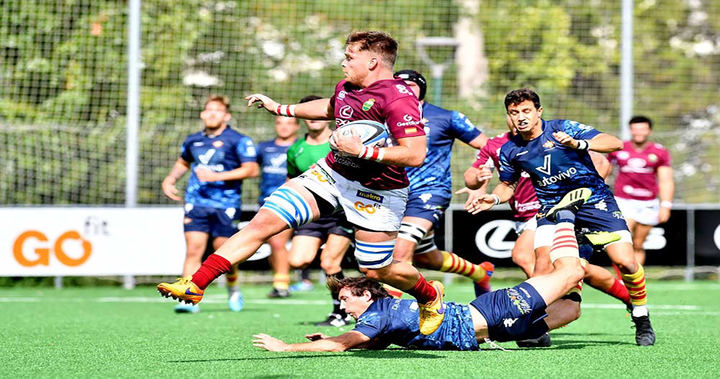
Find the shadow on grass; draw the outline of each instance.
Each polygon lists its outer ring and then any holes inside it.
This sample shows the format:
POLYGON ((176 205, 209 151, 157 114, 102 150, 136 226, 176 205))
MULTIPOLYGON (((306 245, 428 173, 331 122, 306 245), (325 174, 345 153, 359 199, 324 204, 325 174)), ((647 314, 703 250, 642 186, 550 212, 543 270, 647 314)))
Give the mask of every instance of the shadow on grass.
MULTIPOLYGON (((352 350, 346 353, 327 353, 321 352, 308 354, 308 353, 298 355, 295 353, 282 353, 276 356, 268 356, 270 352, 260 357, 232 358, 203 359, 183 360, 176 360, 166 361, 169 363, 194 363, 248 361, 260 361, 278 359, 316 358, 329 358, 350 355, 365 358, 388 359, 404 359, 409 358, 430 359, 443 358, 441 356, 430 353, 426 351, 410 350, 399 348, 393 348, 389 349, 375 351, 367 350, 352 350)), ((275 376, 267 376, 270 378, 275 376)))

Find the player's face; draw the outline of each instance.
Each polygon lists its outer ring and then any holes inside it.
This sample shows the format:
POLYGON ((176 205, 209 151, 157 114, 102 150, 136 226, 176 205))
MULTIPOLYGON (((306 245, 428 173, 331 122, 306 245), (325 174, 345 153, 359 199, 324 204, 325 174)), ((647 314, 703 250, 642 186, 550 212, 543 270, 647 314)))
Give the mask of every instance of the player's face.
POLYGON ((206 128, 211 129, 216 129, 226 124, 230 120, 231 116, 224 104, 220 102, 214 101, 210 101, 205 107, 200 116, 203 121, 206 128))
POLYGON ((372 302, 370 293, 366 291, 360 296, 353 295, 349 288, 344 287, 339 291, 338 298, 341 302, 340 307, 345 310, 345 312, 351 316, 356 320, 366 311, 372 302))
POLYGON ((529 100, 526 100, 518 104, 513 104, 508 107, 507 113, 518 132, 523 133, 531 132, 535 128, 541 128, 541 118, 543 107, 536 108, 533 102, 529 100))
POLYGON ((327 128, 329 128, 330 122, 331 121, 321 120, 305 120, 305 123, 309 132, 318 132, 322 131, 327 128))
POLYGON ((630 124, 630 132, 632 137, 633 143, 640 145, 645 143, 647 141, 651 131, 649 124, 644 122, 642 123, 636 123, 630 124))
POLYGON ((275 118, 275 128, 277 136, 283 139, 287 139, 295 135, 299 127, 297 119, 290 117, 279 116, 275 118))
POLYGON ((508 115, 506 115, 506 123, 510 132, 510 134, 514 136, 515 135, 517 134, 517 131, 513 123, 512 118, 508 115))
POLYGON ((342 69, 346 80, 352 84, 361 85, 364 80, 368 76, 370 67, 377 62, 377 58, 368 50, 359 51, 359 45, 357 44, 350 44, 346 47, 345 54, 345 58, 342 63, 342 69))

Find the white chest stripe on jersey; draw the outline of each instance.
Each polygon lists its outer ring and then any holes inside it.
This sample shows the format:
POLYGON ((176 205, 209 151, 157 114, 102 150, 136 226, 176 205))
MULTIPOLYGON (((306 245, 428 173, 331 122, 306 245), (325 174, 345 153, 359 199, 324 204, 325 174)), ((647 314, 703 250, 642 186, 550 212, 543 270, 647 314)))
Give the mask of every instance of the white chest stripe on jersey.
POLYGON ((544 156, 544 162, 543 166, 537 167, 536 168, 538 171, 546 175, 550 175, 551 171, 550 172, 551 164, 551 154, 550 156, 549 154, 544 156))

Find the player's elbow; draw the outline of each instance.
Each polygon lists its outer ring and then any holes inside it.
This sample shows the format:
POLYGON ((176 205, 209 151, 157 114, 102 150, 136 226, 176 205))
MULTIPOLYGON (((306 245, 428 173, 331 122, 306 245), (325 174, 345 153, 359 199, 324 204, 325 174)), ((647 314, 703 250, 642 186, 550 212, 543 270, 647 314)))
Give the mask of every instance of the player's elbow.
POLYGON ((473 166, 464 172, 464 178, 465 186, 470 189, 473 190, 477 189, 481 186, 480 185, 479 181, 477 179, 476 170, 473 166))
POLYGON ((408 157, 407 166, 412 167, 421 167, 424 162, 426 155, 424 151, 422 153, 418 154, 412 154, 412 155, 408 157))

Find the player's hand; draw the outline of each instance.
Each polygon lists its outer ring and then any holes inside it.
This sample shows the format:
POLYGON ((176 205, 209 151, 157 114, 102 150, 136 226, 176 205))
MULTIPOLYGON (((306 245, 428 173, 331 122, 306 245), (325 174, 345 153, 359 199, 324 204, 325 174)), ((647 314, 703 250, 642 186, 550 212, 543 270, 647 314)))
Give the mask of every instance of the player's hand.
POLYGON ((492 177, 492 171, 489 167, 485 166, 480 166, 480 167, 476 169, 475 175, 479 183, 482 183, 491 179, 492 177))
POLYGON ((358 135, 352 129, 349 133, 336 133, 334 132, 332 136, 335 143, 336 150, 342 154, 357 157, 362 149, 363 147, 362 141, 358 135))
POLYGON ((245 97, 245 100, 248 100, 248 108, 255 104, 259 108, 264 108, 271 113, 276 114, 277 107, 279 104, 267 96, 260 94, 252 94, 245 97))
POLYGON ((311 341, 322 340, 320 339, 325 339, 329 338, 328 336, 318 332, 314 333, 313 333, 305 335, 305 339, 306 338, 311 341))
POLYGON ((469 187, 464 187, 461 189, 456 191, 455 193, 456 195, 467 194, 468 198, 465 204, 466 206, 471 202, 480 197, 486 194, 485 190, 483 189, 478 189, 474 190, 467 188, 469 187))
POLYGON ((472 214, 476 214, 482 211, 488 210, 495 205, 495 198, 489 194, 484 194, 473 199, 469 198, 465 204, 465 208, 468 212, 472 214))
POLYGON ((172 200, 177 201, 183 200, 178 195, 178 190, 175 186, 176 181, 173 177, 169 176, 163 180, 162 185, 162 190, 165 195, 172 200))
POLYGON ((570 147, 574 149, 577 148, 578 144, 577 140, 576 140, 564 132, 560 131, 553 133, 553 137, 562 145, 570 147))
POLYGON ((280 352, 285 351, 289 345, 280 340, 263 333, 259 334, 253 335, 253 346, 261 348, 269 351, 280 352))
POLYGON ((203 182, 212 182, 222 180, 219 178, 219 174, 213 171, 206 167, 200 166, 195 169, 195 173, 198 179, 203 182))
POLYGON ((671 209, 666 207, 661 207, 659 211, 658 220, 661 224, 666 222, 669 220, 670 214, 671 209))

